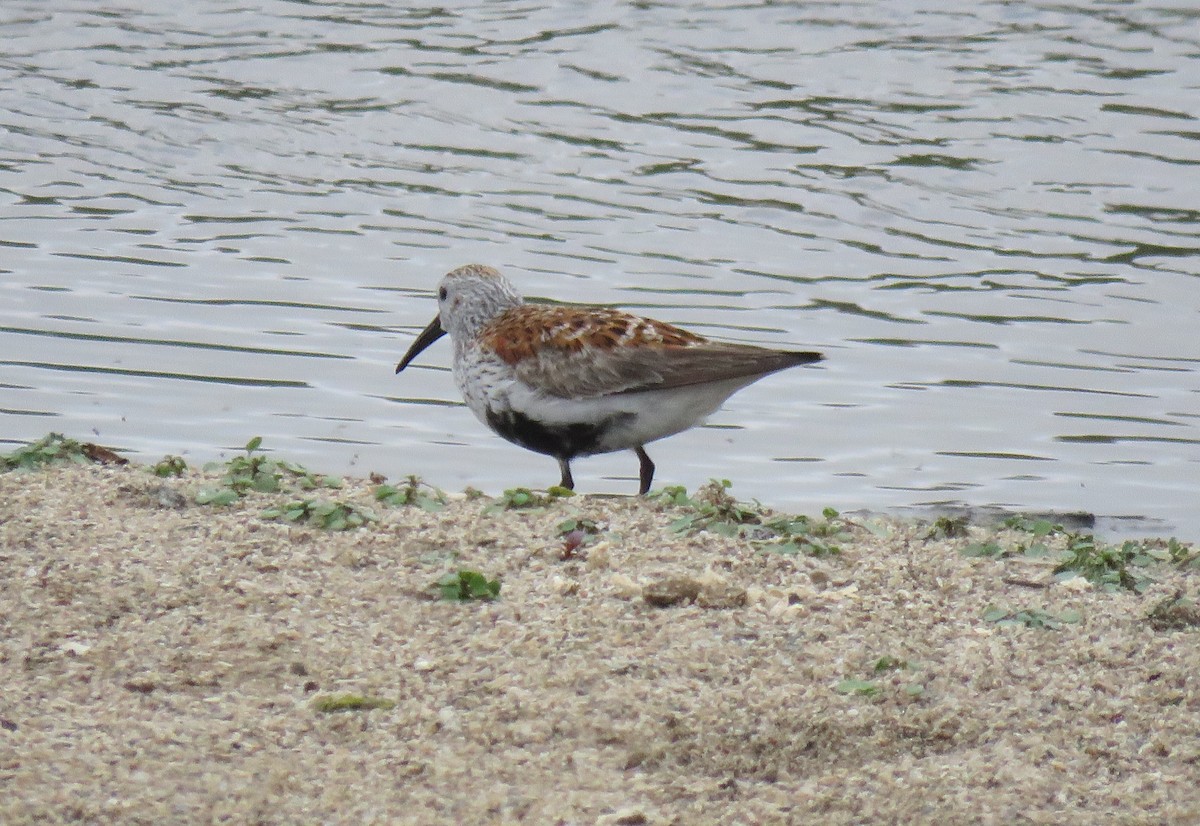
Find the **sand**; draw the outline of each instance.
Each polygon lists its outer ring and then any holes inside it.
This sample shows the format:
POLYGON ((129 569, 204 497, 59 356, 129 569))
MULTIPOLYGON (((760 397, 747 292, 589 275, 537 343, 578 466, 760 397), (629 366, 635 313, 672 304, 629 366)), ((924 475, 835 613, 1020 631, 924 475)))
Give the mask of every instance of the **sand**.
POLYGON ((195 493, 217 477, 159 478, 133 465, 64 467, 0 474, 0 823, 550 823, 669 824, 788 823, 1200 823, 1200 633, 1190 621, 1150 622, 1147 617, 1181 591, 1195 598, 1197 568, 1165 563, 1148 566, 1146 590, 1107 592, 1084 580, 1053 577, 1054 556, 974 557, 962 549, 990 540, 1010 549, 1033 541, 1029 532, 973 526, 963 537, 930 538, 929 525, 876 518, 851 518, 834 555, 781 554, 749 539, 671 529, 686 510, 654 500, 577 496, 534 510, 502 510, 495 499, 456 497, 442 512, 379 505, 365 479, 322 494, 373 509, 380 521, 343 533, 262 518, 262 510, 296 495, 252 494, 227 507, 194 504, 195 493), (435 599, 431 583, 462 568, 500 580, 498 600, 453 602, 435 599), (598 523, 590 541, 568 553, 559 525, 582 517, 598 523), (325 713, 318 705, 347 693, 384 706, 325 713), (1044 627, 997 623, 988 609, 1035 612, 1044 627))

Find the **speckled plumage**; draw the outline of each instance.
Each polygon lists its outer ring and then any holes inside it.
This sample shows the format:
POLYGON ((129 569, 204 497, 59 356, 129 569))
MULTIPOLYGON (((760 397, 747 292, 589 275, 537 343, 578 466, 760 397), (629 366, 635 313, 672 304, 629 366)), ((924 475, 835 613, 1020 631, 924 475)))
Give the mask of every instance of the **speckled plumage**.
POLYGON ((789 367, 820 361, 820 353, 779 351, 747 345, 716 342, 666 323, 609 308, 529 305, 496 269, 473 263, 446 274, 439 286, 439 313, 417 338, 396 368, 397 374, 444 333, 454 342, 453 377, 468 406, 482 422, 509 441, 559 460, 562 486, 574 488, 569 461, 578 456, 632 448, 640 459, 640 493, 647 493, 655 471, 643 445, 694 426, 716 410, 732 393, 766 375, 789 367))

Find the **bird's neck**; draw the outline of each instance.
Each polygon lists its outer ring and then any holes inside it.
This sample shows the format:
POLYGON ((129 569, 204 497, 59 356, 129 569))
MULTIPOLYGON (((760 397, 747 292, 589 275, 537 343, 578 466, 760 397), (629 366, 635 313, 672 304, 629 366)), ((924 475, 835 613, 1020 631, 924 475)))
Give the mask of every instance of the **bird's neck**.
POLYGON ((473 308, 469 311, 462 313, 456 320, 455 329, 450 331, 456 343, 461 342, 465 343, 476 338, 483 328, 508 311, 520 306, 525 302, 519 297, 512 298, 505 296, 503 299, 473 308))

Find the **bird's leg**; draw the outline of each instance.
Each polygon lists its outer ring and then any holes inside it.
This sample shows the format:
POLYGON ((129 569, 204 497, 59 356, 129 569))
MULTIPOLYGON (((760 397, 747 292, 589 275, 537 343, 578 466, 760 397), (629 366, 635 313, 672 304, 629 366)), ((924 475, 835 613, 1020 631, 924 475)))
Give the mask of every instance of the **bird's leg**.
POLYGON ((652 482, 655 470, 655 465, 641 445, 634 449, 640 461, 640 469, 639 474, 640 484, 639 495, 644 495, 648 493, 652 482))
POLYGON ((570 468, 568 459, 560 458, 558 460, 561 472, 561 477, 560 486, 569 490, 574 490, 574 480, 570 468))

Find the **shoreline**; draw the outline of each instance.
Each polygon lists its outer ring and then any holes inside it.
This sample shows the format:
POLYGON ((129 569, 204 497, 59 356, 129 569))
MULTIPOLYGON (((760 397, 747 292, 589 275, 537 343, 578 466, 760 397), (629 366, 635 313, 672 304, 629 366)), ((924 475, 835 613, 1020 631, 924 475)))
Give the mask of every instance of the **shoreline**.
POLYGON ((282 473, 278 492, 246 491, 226 504, 196 504, 201 490, 219 498, 246 453, 217 472, 158 478, 147 467, 81 464, 0 473, 0 623, 0 781, 10 791, 0 808, 5 823, 81 820, 124 822, 572 822, 641 823, 953 821, 965 810, 996 821, 1060 822, 1065 818, 1186 822, 1200 817, 1193 732, 1200 728, 1196 549, 1162 540, 1133 544, 1123 567, 1099 565, 1122 549, 1037 519, 995 527, 856 516, 799 517, 762 511, 715 488, 643 498, 575 495, 543 501, 539 492, 448 496, 401 480, 391 501, 379 499, 378 481, 346 479, 329 489, 317 477, 282 473), (445 578, 465 571, 499 584, 498 599, 472 579, 447 602, 445 578), (357 512, 365 523, 348 531, 335 528, 357 512), (1053 572, 1074 552, 1081 568, 1053 572))

